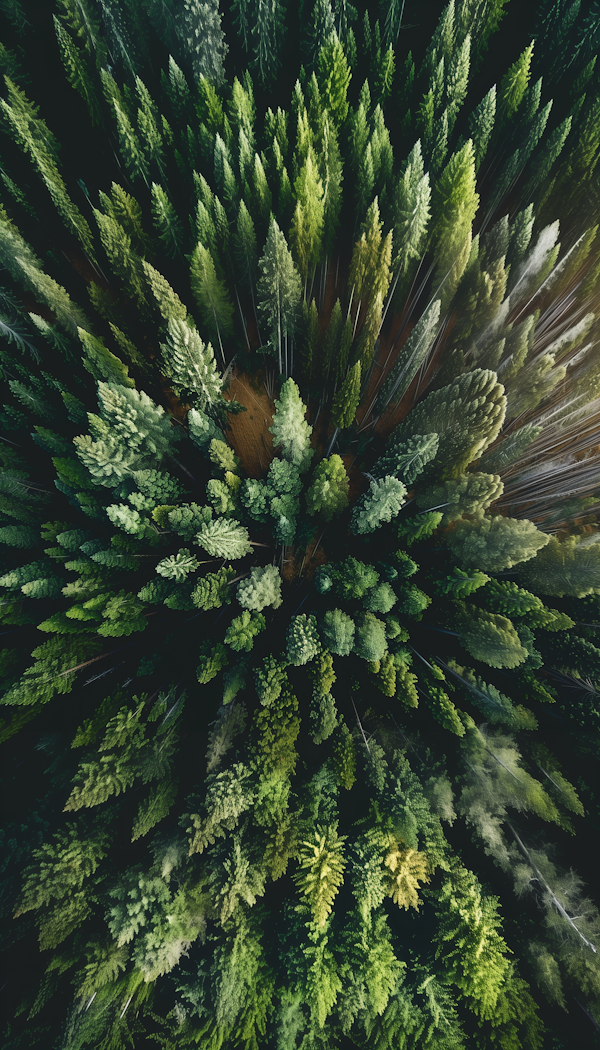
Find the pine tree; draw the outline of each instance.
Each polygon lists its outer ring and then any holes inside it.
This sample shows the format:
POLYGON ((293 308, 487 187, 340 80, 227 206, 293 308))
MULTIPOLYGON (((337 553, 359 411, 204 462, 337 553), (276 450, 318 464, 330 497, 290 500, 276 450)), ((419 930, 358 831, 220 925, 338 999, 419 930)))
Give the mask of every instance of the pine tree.
POLYGON ((267 566, 263 568, 252 568, 249 580, 242 581, 237 587, 237 599, 244 608, 261 612, 267 605, 276 609, 282 604, 281 589, 281 580, 278 570, 273 566, 267 566))
POLYGON ((284 371, 284 356, 287 363, 287 339, 293 337, 297 324, 301 294, 301 280, 296 270, 284 236, 273 218, 270 225, 265 248, 259 263, 260 276, 257 285, 259 315, 264 321, 269 331, 269 340, 271 349, 278 354, 279 372, 284 371))
POLYGON ((319 88, 328 114, 337 130, 344 124, 348 113, 347 91, 351 78, 351 74, 340 38, 339 29, 337 34, 331 37, 319 50, 318 75, 319 88))
POLYGON ((281 60, 280 56, 285 34, 284 11, 282 3, 278 0, 255 0, 252 22, 252 43, 255 57, 254 63, 263 84, 270 83, 277 74, 280 66, 281 60))
POLYGON ((81 51, 74 43, 69 34, 54 14, 53 18, 55 30, 64 66, 71 86, 79 93, 86 103, 92 124, 96 125, 101 122, 99 100, 85 59, 81 51))
MULTIPOLYGON (((352 366, 347 375, 338 394, 334 398, 332 410, 332 419, 336 428, 344 429, 352 425, 360 399, 361 367, 361 362, 359 361, 352 366)), ((333 447, 333 438, 330 447, 333 447)))
POLYGON ((531 62, 534 46, 533 41, 509 69, 503 78, 499 88, 498 109, 498 119, 500 124, 504 124, 512 118, 521 103, 529 81, 531 62))
POLYGON ((316 656, 320 649, 315 617, 302 614, 292 618, 289 625, 286 638, 287 646, 286 652, 289 662, 297 666, 305 665, 316 656))
POLYGON ((181 253, 182 229, 175 210, 163 188, 158 183, 152 183, 151 191, 152 199, 152 211, 154 223, 160 242, 169 258, 174 258, 181 253))
POLYGON ((125 283, 129 292, 137 303, 141 306, 145 303, 145 284, 143 274, 142 261, 132 248, 131 238, 125 231, 123 227, 115 218, 103 214, 95 209, 94 214, 98 225, 102 245, 113 270, 125 283))
MULTIPOLYGON (((471 61, 478 66, 505 0, 446 4, 418 75, 410 55, 391 76, 402 3, 362 16, 358 44, 350 27, 358 12, 344 0, 309 5, 300 16, 314 28, 312 67, 300 71, 288 115, 275 79, 272 111, 246 74, 225 88, 217 4, 58 1, 59 43, 44 72, 102 84, 101 115, 77 174, 78 118, 54 121, 58 85, 49 79, 42 112, 65 139, 62 148, 22 89, 6 86, 4 116, 11 139, 2 175, 0 325, 4 338, 0 508, 4 691, 0 739, 68 723, 67 708, 85 710, 71 741, 42 732, 43 784, 32 765, 14 763, 16 817, 3 839, 3 898, 18 900, 48 957, 38 986, 13 952, 16 1015, 3 1032, 6 1045, 125 1046, 142 1036, 175 1047, 372 1045, 376 1049, 542 1046, 537 992, 568 1008, 575 998, 593 1016, 600 920, 578 879, 539 847, 540 822, 576 833, 582 810, 594 822, 593 755, 569 751, 569 735, 597 734, 599 573, 596 523, 594 402, 600 387, 596 334, 597 230, 587 216, 597 180, 598 118, 594 15, 543 0, 535 43, 501 82, 497 123, 490 91, 471 118, 472 143, 454 144, 471 61), (218 338, 208 299, 195 330, 180 264, 165 270, 150 252, 184 251, 189 221, 202 250, 192 265, 193 280, 210 285, 232 328, 235 298, 246 340, 227 374, 249 411, 226 399, 208 339, 218 338), (93 165, 104 257, 91 283, 81 241, 60 242, 44 191, 28 186, 22 146, 75 236, 70 184, 93 165), (322 186, 322 220, 304 294, 283 234, 295 220, 291 176, 298 189, 322 186), (503 942, 497 902, 478 885, 481 845, 516 887, 503 942), (127 177, 148 180, 144 197, 102 182, 101 155, 113 147, 127 177), (67 265, 88 279, 89 319, 51 276, 67 265), (561 762, 536 740, 539 704, 561 719, 561 762), (257 279, 261 326, 284 375, 257 366, 264 338, 248 314, 257 279), (523 890, 534 891, 544 920, 515 941, 523 890), (406 923, 426 900, 418 952, 405 967, 406 923), (158 79, 152 33, 180 55, 192 80, 171 59, 158 79), (547 135, 543 86, 564 108, 547 135), (185 763, 185 747, 205 734, 207 759, 185 763), (347 112, 349 70, 369 78, 347 112), (324 455, 357 414, 360 422, 340 439, 345 457, 324 455), (306 386, 289 383, 299 348, 306 386), (458 821, 461 860, 443 831, 458 821), (342 243, 347 233, 355 245, 349 280, 342 243), (524 965, 540 978, 533 994, 518 971, 524 965), (167 982, 176 989, 175 1011, 163 1012, 167 982), (483 211, 474 237, 477 168, 483 211), (32 813, 20 776, 43 802, 32 813), (216 73, 192 71, 208 51, 216 73), (189 217, 176 183, 193 191, 189 217), (36 627, 49 639, 28 656, 36 627), (267 415, 281 382, 271 436, 267 415), (190 32, 208 18, 212 29, 200 38, 190 32), (148 693, 134 698, 138 676, 148 693)), ((285 10, 274 1, 236 3, 240 38, 252 52, 260 23, 264 75, 276 71, 285 10)), ((39 15, 11 0, 3 5, 20 52, 0 46, 0 64, 21 85, 39 15)), ((568 1014, 552 1018, 557 1041, 568 1044, 568 1014)))
POLYGON ((324 212, 323 195, 323 186, 319 177, 313 150, 310 146, 304 166, 296 180, 294 188, 297 201, 290 232, 290 242, 300 273, 304 280, 305 292, 309 277, 313 275, 320 256, 321 248, 324 212))
POLYGON ((198 244, 191 258, 190 277, 192 291, 201 310, 203 322, 207 329, 212 340, 218 341, 222 359, 225 364, 222 336, 226 338, 233 333, 233 308, 224 282, 218 278, 213 260, 210 253, 202 244, 198 244))
POLYGON ((184 0, 180 19, 177 23, 177 32, 185 55, 191 65, 196 78, 205 78, 218 86, 224 80, 223 61, 228 49, 224 39, 218 5, 218 0, 184 0))
POLYGON ((320 628, 324 643, 332 653, 341 656, 347 656, 352 651, 354 646, 355 624, 351 617, 338 608, 326 611, 320 628))
POLYGON ((494 85, 484 97, 469 118, 469 132, 473 143, 475 158, 475 170, 478 171, 486 154, 494 126, 496 111, 496 86, 494 85))
POLYGON ((281 447, 283 457, 296 466, 301 473, 308 468, 314 452, 310 447, 310 436, 313 430, 305 420, 306 409, 300 397, 298 388, 294 380, 288 379, 282 384, 279 399, 275 401, 275 411, 272 425, 269 429, 272 435, 275 447, 281 447))
POLYGON ((196 536, 196 540, 207 552, 212 557, 234 560, 243 557, 251 551, 251 547, 247 531, 243 526, 224 518, 219 518, 202 524, 196 536))
POLYGON ((187 317, 187 310, 171 286, 161 273, 145 260, 142 260, 142 267, 162 318, 167 322, 172 320, 179 321, 185 321, 187 317))
POLYGON ((475 189, 475 161, 473 145, 470 140, 450 158, 436 185, 432 200, 432 214, 433 220, 432 239, 437 262, 435 281, 439 291, 443 310, 447 307, 467 264, 471 247, 471 226, 480 201, 475 189))
POLYGON ((201 410, 222 401, 222 379, 218 372, 211 343, 204 344, 197 331, 181 319, 173 318, 168 321, 168 331, 167 342, 161 344, 165 372, 172 380, 174 389, 179 393, 184 391, 195 396, 197 407, 201 410))
POLYGON ((449 541, 453 551, 464 567, 478 567, 486 571, 498 572, 536 557, 538 552, 550 543, 550 537, 543 533, 529 520, 518 520, 497 515, 489 517, 479 512, 475 520, 477 524, 475 528, 469 519, 460 520, 449 541))

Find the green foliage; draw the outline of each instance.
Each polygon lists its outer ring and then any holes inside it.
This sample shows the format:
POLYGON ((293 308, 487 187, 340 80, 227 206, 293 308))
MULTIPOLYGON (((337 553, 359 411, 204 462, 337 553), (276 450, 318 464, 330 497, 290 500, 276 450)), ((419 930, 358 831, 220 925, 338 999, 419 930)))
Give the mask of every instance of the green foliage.
POLYGON ((332 418, 335 426, 341 429, 346 429, 352 425, 360 399, 360 390, 362 366, 358 360, 350 369, 344 379, 339 392, 335 395, 332 408, 332 418))
POLYGON ((373 480, 367 493, 358 500, 353 511, 351 525, 351 531, 357 534, 371 533, 383 523, 391 521, 398 513, 405 501, 406 491, 405 485, 394 476, 386 476, 379 481, 373 480))
POLYGON ((534 558, 540 550, 550 543, 550 537, 542 532, 529 520, 517 520, 497 515, 489 517, 480 512, 472 519, 459 520, 454 530, 448 536, 447 542, 452 552, 465 568, 479 568, 485 572, 498 572, 534 558))
POLYGON ((213 519, 205 522, 196 535, 196 541, 212 557, 219 557, 234 560, 243 557, 252 550, 247 531, 243 526, 224 518, 213 519))
POLYGON ((497 898, 483 896, 476 877, 458 863, 454 862, 437 896, 436 909, 438 917, 440 942, 436 952, 446 979, 452 982, 470 1002, 470 1006, 480 1019, 493 1019, 501 988, 508 971, 507 946, 498 932, 500 923, 497 898))
POLYGON ((286 663, 269 654, 255 670, 254 678, 256 691, 263 706, 269 706, 280 697, 282 688, 287 684, 286 663))
POLYGON ((571 595, 581 598, 588 594, 597 593, 600 588, 600 549, 597 545, 589 544, 575 536, 568 536, 562 542, 552 535, 544 546, 540 547, 528 566, 524 566, 520 574, 525 585, 548 595, 557 596, 571 595))
POLYGON ((283 371, 284 342, 295 333, 298 318, 301 294, 301 280, 296 270, 284 236, 274 218, 271 219, 265 248, 259 262, 260 276, 257 283, 258 311, 268 330, 270 350, 278 354, 279 372, 283 371))
POLYGON ((505 399, 503 389, 494 372, 482 369, 476 369, 459 376, 454 383, 430 393, 406 418, 393 432, 389 442, 393 446, 418 434, 436 433, 439 438, 438 452, 424 472, 427 477, 434 471, 455 474, 465 469, 474 459, 478 458, 497 436, 504 420, 505 410, 505 399))
POLYGON ((234 619, 226 632, 224 637, 225 643, 229 645, 234 651, 244 651, 249 652, 253 646, 255 636, 265 629, 266 623, 264 616, 259 612, 252 616, 248 610, 244 610, 242 614, 234 619))
POLYGON ((279 397, 275 402, 275 411, 272 425, 269 429, 272 435, 275 447, 281 447, 283 457, 297 467, 301 473, 308 468, 314 452, 309 446, 312 429, 305 420, 306 409, 300 397, 298 388, 294 380, 288 379, 282 385, 279 397))
POLYGON ((157 573, 167 579, 178 581, 186 579, 188 575, 198 567, 198 559, 184 547, 176 555, 172 555, 162 560, 157 564, 156 569, 157 573))
POLYGON ((345 864, 343 852, 344 837, 338 835, 335 828, 316 826, 313 839, 302 841, 299 852, 299 870, 295 877, 295 883, 310 909, 312 919, 318 926, 323 927, 332 909, 334 900, 342 883, 345 864))
POLYGON ((371 613, 367 612, 360 616, 356 624, 354 650, 359 657, 372 663, 381 660, 387 649, 387 644, 385 628, 385 624, 371 613))
POLYGON ((307 509, 310 515, 320 514, 327 521, 331 521, 333 517, 342 512, 348 504, 349 495, 349 480, 341 457, 335 454, 323 460, 318 465, 313 476, 311 484, 307 491, 306 497, 307 509))
POLYGON ((410 486, 428 463, 437 454, 439 443, 438 434, 432 433, 424 436, 416 435, 405 442, 390 447, 376 462, 371 472, 375 478, 382 478, 388 475, 397 476, 406 486, 410 486))
POLYGON ((273 566, 267 566, 263 568, 252 568, 249 579, 241 581, 237 589, 237 598, 242 606, 253 611, 260 611, 268 605, 276 609, 282 604, 281 587, 281 578, 277 569, 273 566))
POLYGON ((166 413, 144 393, 111 383, 98 382, 100 415, 88 415, 91 433, 73 439, 78 457, 93 478, 110 487, 132 470, 156 464, 156 459, 167 454, 173 446, 176 437, 166 413))
POLYGON ((476 610, 472 612, 466 610, 460 621, 461 631, 461 641, 472 656, 494 667, 515 667, 523 663, 527 656, 527 651, 522 645, 518 635, 510 619, 501 615, 476 610))
MULTIPOLYGON (((0 207, 0 333, 4 334, 0 509, 4 692, 0 739, 16 738, 10 825, 2 838, 2 911, 16 901, 19 917, 7 943, 38 928, 40 949, 51 950, 37 989, 35 954, 12 951, 15 1015, 2 1045, 137 1046, 320 1050, 344 1044, 385 1050, 542 1047, 541 1024, 517 957, 552 1004, 597 1013, 599 918, 576 873, 563 870, 540 843, 540 821, 580 836, 583 816, 594 825, 600 652, 595 403, 600 387, 596 328, 597 230, 586 216, 597 197, 599 149, 595 14, 543 2, 536 29, 535 83, 530 46, 493 88, 479 75, 472 114, 461 119, 472 61, 478 67, 506 0, 445 5, 418 67, 397 50, 406 9, 400 0, 360 14, 347 0, 317 0, 298 12, 275 0, 235 0, 232 13, 246 61, 261 83, 256 97, 248 71, 225 84, 225 41, 217 1, 59 0, 53 21, 58 45, 44 57, 43 115, 24 93, 41 13, 6 0, 10 49, 0 45, 7 80, 1 110, 9 140, 1 178, 7 209, 0 207), (483 890, 482 849, 516 887, 503 940, 498 902, 483 890), (299 17, 305 32, 306 69, 293 70, 297 49, 281 43, 299 17), (55 278, 74 265, 89 319, 55 278), (101 181, 113 152, 134 190, 101 181), (536 736, 538 721, 559 726, 557 758, 536 736), (542 919, 528 931, 521 897, 532 890, 542 919), (98 245, 76 203, 80 191, 94 207, 98 245), (79 94, 65 118, 58 72, 79 94), (285 58, 294 87, 289 108, 277 72, 285 58), (563 106, 548 134, 548 96, 563 106), (147 680, 149 697, 133 697, 137 676, 147 680), (198 307, 199 331, 187 309, 190 290, 198 307), (447 842, 440 821, 459 824, 447 842), (93 131, 79 135, 84 111, 93 131)), ((571 1018, 547 1013, 562 1045, 571 1018)))
POLYGON ((210 681, 228 664, 229 656, 225 647, 220 643, 213 647, 210 643, 203 642, 201 646, 200 659, 197 669, 197 677, 200 684, 206 684, 210 681))
POLYGON ((353 649, 354 644, 355 626, 353 619, 348 615, 339 609, 328 610, 324 615, 320 628, 324 644, 335 654, 339 656, 347 656, 353 649))
POLYGON ((288 661, 296 666, 305 664, 312 660, 319 650, 319 641, 316 622, 314 615, 308 616, 302 614, 292 617, 286 636, 286 654, 288 661))
POLYGON ((435 584, 436 591, 440 594, 446 594, 459 599, 468 596, 490 581, 490 577, 478 570, 473 570, 470 572, 465 571, 455 566, 451 574, 444 577, 437 578, 435 584))
POLYGON ((174 390, 179 394, 194 395, 196 407, 202 410, 221 400, 222 380, 217 369, 211 344, 204 344, 197 331, 186 323, 185 318, 171 317, 168 321, 168 331, 167 342, 161 345, 165 372, 172 380, 174 390))

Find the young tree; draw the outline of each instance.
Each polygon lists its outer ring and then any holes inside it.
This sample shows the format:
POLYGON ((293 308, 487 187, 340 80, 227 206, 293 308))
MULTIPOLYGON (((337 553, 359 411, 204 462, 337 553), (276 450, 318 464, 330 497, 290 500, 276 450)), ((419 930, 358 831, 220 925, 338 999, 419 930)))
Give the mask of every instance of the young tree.
POLYGON ((475 369, 458 377, 454 382, 429 394, 392 433, 388 441, 388 450, 417 434, 437 433, 439 438, 438 453, 424 471, 425 478, 435 471, 462 471, 474 460, 479 457, 498 435, 504 421, 506 400, 503 386, 499 384, 495 373, 490 370, 475 369))
POLYGON ((385 629, 385 624, 371 613, 366 611, 356 622, 356 631, 354 647, 354 652, 363 659, 371 663, 380 661, 387 651, 387 643, 385 629))
POLYGON ((320 646, 316 623, 314 615, 307 616, 301 613, 291 619, 286 638, 287 646, 286 650, 287 660, 296 666, 300 666, 310 662, 319 651, 320 646))
POLYGON ((207 552, 211 557, 224 558, 230 560, 235 560, 242 557, 251 552, 252 547, 248 538, 248 531, 236 522, 226 518, 217 518, 203 524, 196 536, 196 540, 207 552))
POLYGON ((305 28, 305 49, 308 57, 309 68, 316 66, 321 49, 329 43, 335 33, 335 24, 330 0, 315 0, 312 15, 311 24, 305 28))
POLYGON ((275 411, 272 425, 269 429, 273 437, 274 447, 281 447, 283 457, 303 472, 308 469, 311 460, 314 454, 314 450, 310 448, 310 437, 313 430, 305 420, 306 408, 301 399, 298 388, 293 379, 287 379, 282 385, 279 398, 275 402, 275 411))
POLYGON ((248 652, 252 649, 254 642, 254 637, 264 629, 266 625, 265 617, 258 611, 254 616, 248 610, 244 610, 240 616, 234 618, 224 637, 225 643, 229 645, 234 651, 244 651, 248 652))
POLYGON ((53 14, 54 25, 61 56, 70 84, 83 98, 88 108, 92 124, 97 125, 101 123, 99 100, 84 53, 76 45, 69 34, 53 14))
POLYGON ((499 572, 535 558, 539 551, 551 543, 551 537, 541 531, 530 521, 513 519, 500 515, 486 516, 481 510, 474 520, 464 519, 458 521, 456 527, 448 539, 449 545, 454 554, 465 568, 478 568, 484 571, 499 572))
POLYGON ((281 50, 285 33, 284 6, 280 0, 255 0, 252 22, 252 47, 254 51, 254 64, 263 85, 270 83, 277 74, 281 63, 281 50))
POLYGON ((307 491, 306 498, 308 512, 312 515, 319 514, 327 521, 331 521, 333 517, 342 512, 348 504, 349 480, 342 459, 337 455, 333 455, 323 460, 318 465, 313 476, 312 483, 307 491))
MULTIPOLYGON (((167 322, 171 320, 185 322, 188 315, 186 308, 177 294, 163 275, 146 261, 142 259, 142 267, 150 289, 153 295, 163 320, 167 322)), ((119 331, 112 324, 113 334, 119 331)))
POLYGON ((344 124, 348 113, 347 93, 352 74, 341 42, 338 30, 321 48, 319 52, 317 79, 324 105, 333 124, 337 130, 344 124))
POLYGON ((496 86, 494 85, 474 110, 469 118, 469 131, 473 143, 475 159, 475 170, 478 172, 485 157, 494 127, 496 112, 496 86))
POLYGON ((500 126, 507 123, 515 114, 524 96, 530 77, 531 60, 533 55, 534 44, 533 40, 509 69, 502 79, 499 90, 498 107, 498 118, 500 126))

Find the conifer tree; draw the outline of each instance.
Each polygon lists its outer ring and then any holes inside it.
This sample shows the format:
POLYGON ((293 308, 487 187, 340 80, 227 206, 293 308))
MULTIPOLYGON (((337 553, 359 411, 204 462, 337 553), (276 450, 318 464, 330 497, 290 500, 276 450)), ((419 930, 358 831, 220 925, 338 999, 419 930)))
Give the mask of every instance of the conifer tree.
POLYGON ((296 206, 290 232, 290 242, 297 261, 300 273, 304 280, 305 292, 309 276, 312 276, 320 255, 324 214, 323 195, 323 186, 319 177, 313 150, 311 146, 304 165, 295 183, 296 206))
POLYGON ((287 348, 288 338, 293 338, 297 325, 301 293, 301 281, 295 267, 284 236, 272 217, 264 251, 259 262, 260 276, 257 283, 258 311, 268 329, 270 346, 278 354, 279 372, 284 371, 284 360, 287 361, 287 348))
POLYGON ((335 397, 333 403, 332 418, 336 428, 344 429, 352 425, 360 399, 361 364, 359 360, 350 369, 339 392, 335 397))
POLYGON ((342 850, 344 839, 332 828, 316 827, 314 841, 308 840, 302 843, 299 862, 300 867, 295 881, 302 895, 307 901, 314 922, 319 926, 323 927, 332 908, 335 897, 343 880, 343 873, 345 865, 342 850))
POLYGON ((307 508, 310 514, 320 514, 327 522, 343 511, 348 504, 349 480, 341 457, 335 454, 323 460, 318 465, 307 493, 307 508))
POLYGON ((100 109, 98 97, 85 59, 79 48, 75 44, 69 34, 54 14, 53 18, 55 30, 62 58, 69 81, 74 89, 82 96, 88 108, 92 124, 100 124, 100 109))
POLYGON ((152 210, 155 227, 161 244, 167 255, 172 259, 180 253, 181 247, 182 230, 174 208, 163 188, 158 183, 153 183, 151 188, 152 200, 152 210))
POLYGON ((180 39, 186 60, 190 63, 196 78, 203 77, 217 85, 221 84, 224 77, 223 62, 227 49, 221 25, 221 17, 219 11, 218 0, 209 0, 203 3, 198 0, 183 0, 183 8, 177 26, 177 32, 180 39))
POLYGON ((175 391, 194 395, 197 407, 202 410, 222 401, 222 380, 217 369, 213 350, 210 343, 204 344, 197 331, 189 326, 184 320, 172 317, 168 322, 167 342, 161 344, 165 372, 171 378, 175 391))
POLYGON ((191 258, 190 277, 192 291, 201 310, 203 322, 213 340, 218 341, 222 360, 225 365, 225 358, 222 337, 226 338, 233 332, 233 308, 225 284, 217 275, 214 263, 210 253, 202 244, 198 244, 191 258))
POLYGON ((432 200, 432 214, 433 222, 432 235, 437 264, 435 280, 438 287, 443 309, 447 306, 466 267, 471 247, 471 226, 480 201, 475 189, 475 159, 473 145, 470 140, 452 156, 443 171, 436 185, 432 200))
POLYGON ((252 37, 252 48, 255 57, 254 62, 260 78, 263 84, 271 82, 278 72, 281 60, 280 54, 285 33, 285 28, 283 14, 283 6, 279 0, 258 0, 253 4, 252 37))

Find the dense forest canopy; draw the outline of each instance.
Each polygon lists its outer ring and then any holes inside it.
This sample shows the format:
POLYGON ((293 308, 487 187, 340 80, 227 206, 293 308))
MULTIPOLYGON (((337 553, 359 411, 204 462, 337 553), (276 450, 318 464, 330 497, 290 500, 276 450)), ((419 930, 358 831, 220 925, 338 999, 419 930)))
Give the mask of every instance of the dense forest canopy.
POLYGON ((250 0, 0 0, 0 367, 3 379, 0 494, 3 800, 1 906, 5 969, 3 1046, 12 1050, 190 1050, 567 1050, 600 1046, 600 915, 594 898, 600 828, 600 305, 599 300, 600 8, 596 0, 451 0, 447 3, 250 0))

